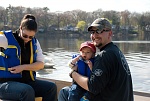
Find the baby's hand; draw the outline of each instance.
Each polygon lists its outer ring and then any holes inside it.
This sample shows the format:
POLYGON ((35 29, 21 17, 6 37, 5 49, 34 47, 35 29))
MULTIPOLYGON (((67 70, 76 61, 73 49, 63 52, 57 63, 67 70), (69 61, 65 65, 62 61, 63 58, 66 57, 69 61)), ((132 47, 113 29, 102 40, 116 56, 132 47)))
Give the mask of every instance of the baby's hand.
POLYGON ((72 59, 72 63, 75 64, 78 60, 79 62, 79 60, 81 56, 82 55, 78 55, 78 56, 72 59))
POLYGON ((77 61, 81 58, 83 57, 80 55, 79 54, 76 58, 77 61))

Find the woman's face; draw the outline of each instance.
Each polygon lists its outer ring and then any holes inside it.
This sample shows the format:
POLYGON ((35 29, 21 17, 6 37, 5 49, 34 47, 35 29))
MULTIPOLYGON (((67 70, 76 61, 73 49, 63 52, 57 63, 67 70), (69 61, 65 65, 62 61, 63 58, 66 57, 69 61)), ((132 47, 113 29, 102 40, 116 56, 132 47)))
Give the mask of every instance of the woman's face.
POLYGON ((32 41, 32 39, 35 35, 36 32, 31 30, 24 29, 20 29, 20 36, 24 41, 26 43, 30 41, 31 39, 32 41))

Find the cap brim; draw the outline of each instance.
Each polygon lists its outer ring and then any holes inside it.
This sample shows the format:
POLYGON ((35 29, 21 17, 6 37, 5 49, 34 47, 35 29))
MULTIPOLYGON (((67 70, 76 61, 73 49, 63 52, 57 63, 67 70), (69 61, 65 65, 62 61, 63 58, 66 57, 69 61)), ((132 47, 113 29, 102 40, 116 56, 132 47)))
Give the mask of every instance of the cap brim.
POLYGON ((90 48, 95 54, 95 52, 91 46, 85 45, 81 47, 79 51, 80 51, 84 48, 87 47, 90 48))
POLYGON ((89 32, 92 28, 93 27, 99 27, 101 25, 99 24, 92 24, 89 28, 88 26, 88 30, 89 32))

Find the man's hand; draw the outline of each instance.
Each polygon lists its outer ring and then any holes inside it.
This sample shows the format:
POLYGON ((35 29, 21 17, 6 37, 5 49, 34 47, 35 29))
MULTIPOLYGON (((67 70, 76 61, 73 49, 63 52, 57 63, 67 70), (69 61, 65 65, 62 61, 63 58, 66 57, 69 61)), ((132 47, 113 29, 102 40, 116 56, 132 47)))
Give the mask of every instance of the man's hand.
POLYGON ((93 66, 93 65, 91 61, 89 60, 85 63, 87 63, 90 69, 91 71, 93 66))
POLYGON ((71 68, 71 70, 77 71, 77 66, 73 66, 75 67, 71 68))
POLYGON ((72 73, 77 71, 73 70, 69 73, 69 75, 72 79, 72 73))
POLYGON ((77 66, 73 66, 75 67, 71 68, 71 73, 70 71, 69 75, 72 79, 72 73, 75 71, 77 71, 77 66))

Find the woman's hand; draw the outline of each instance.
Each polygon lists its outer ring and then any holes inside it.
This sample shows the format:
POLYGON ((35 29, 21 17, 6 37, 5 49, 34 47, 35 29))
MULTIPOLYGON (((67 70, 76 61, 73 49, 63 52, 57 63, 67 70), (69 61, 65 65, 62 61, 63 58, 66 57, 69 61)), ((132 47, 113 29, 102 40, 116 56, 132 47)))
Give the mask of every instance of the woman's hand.
POLYGON ((19 73, 23 71, 25 67, 24 65, 20 65, 18 66, 14 66, 16 67, 9 68, 9 71, 14 74, 19 73))

